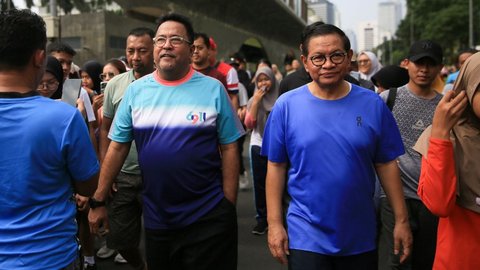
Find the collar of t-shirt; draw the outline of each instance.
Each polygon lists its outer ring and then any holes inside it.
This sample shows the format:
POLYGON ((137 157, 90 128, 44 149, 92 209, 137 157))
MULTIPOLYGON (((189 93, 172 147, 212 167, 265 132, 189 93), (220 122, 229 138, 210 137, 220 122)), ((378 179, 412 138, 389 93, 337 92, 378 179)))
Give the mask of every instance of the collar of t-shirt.
POLYGON ((190 65, 190 68, 187 74, 182 78, 178 80, 172 81, 165 80, 161 78, 159 76, 157 71, 154 71, 153 74, 154 79, 159 83, 166 86, 176 86, 181 84, 189 80, 193 75, 195 71, 194 70, 190 65))
POLYGON ((39 95, 40 94, 36 91, 31 91, 26 93, 10 92, 0 92, 0 98, 22 98, 31 97, 39 95))

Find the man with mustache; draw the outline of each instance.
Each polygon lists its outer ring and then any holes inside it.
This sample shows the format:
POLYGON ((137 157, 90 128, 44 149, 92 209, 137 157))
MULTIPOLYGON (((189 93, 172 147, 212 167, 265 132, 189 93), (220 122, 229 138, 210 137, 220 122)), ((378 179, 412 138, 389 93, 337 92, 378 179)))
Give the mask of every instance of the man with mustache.
MULTIPOLYGON (((125 260, 136 269, 143 269, 144 263, 138 247, 140 242, 141 226, 142 205, 140 197, 142 182, 141 172, 138 163, 137 149, 135 143, 132 143, 122 167, 119 173, 115 175, 115 185, 113 191, 113 196, 109 203, 110 232, 107 236, 107 246, 112 249, 116 249, 125 260)), ((103 108, 103 120, 100 132, 100 160, 103 161, 110 143, 108 136, 109 131, 127 88, 132 82, 152 73, 154 69, 153 56, 153 41, 154 33, 152 29, 142 27, 131 30, 127 37, 126 48, 126 57, 131 70, 116 76, 110 80, 106 87, 105 92, 103 108)), ((122 262, 121 258, 116 257, 115 261, 122 262)), ((110 190, 113 184, 110 184, 108 188, 110 190)), ((106 199, 102 197, 102 202, 106 199)))
MULTIPOLYGON (((117 111, 109 137, 112 141, 103 162, 98 188, 93 197, 97 201, 103 201, 107 197, 110 187, 134 140, 138 150, 139 165, 142 172, 146 255, 148 269, 226 269, 237 269, 237 225, 235 204, 237 194, 239 163, 236 141, 245 133, 229 100, 228 95, 219 81, 194 71, 190 64, 193 51, 194 31, 189 19, 181 15, 172 13, 160 18, 154 40, 154 59, 156 71, 130 84, 117 111)), ((108 228, 105 210, 101 207, 90 211, 91 230, 96 231, 101 223, 108 228)))

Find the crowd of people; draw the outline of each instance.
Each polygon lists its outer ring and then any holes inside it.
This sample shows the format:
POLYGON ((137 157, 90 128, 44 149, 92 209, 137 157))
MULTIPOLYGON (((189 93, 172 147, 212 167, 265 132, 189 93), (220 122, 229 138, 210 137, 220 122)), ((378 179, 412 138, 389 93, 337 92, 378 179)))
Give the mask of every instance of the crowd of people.
POLYGON ((128 264, 134 269, 236 269, 238 261, 237 192, 252 185, 256 214, 251 233, 266 236, 272 257, 292 270, 339 269, 480 269, 480 163, 480 54, 472 49, 459 51, 456 72, 447 77, 442 46, 431 40, 415 41, 400 65, 382 66, 375 53, 367 50, 354 55, 347 35, 338 27, 320 22, 306 26, 300 35, 300 59, 289 53, 284 64, 286 73, 267 59, 258 60, 254 73, 250 71, 243 56, 237 52, 225 61, 217 59, 219 45, 206 33, 196 32, 188 17, 174 13, 159 17, 156 30, 143 27, 133 28, 126 37, 125 59, 89 60, 77 69, 73 63, 76 51, 62 41, 47 42, 45 22, 32 11, 11 9, 0 14, 0 211, 0 269, 37 269, 88 270, 97 269, 95 258, 115 257, 115 262, 128 264), (75 107, 62 101, 67 85, 75 79, 80 79, 75 107), (245 141, 249 147, 250 166, 244 166, 242 154, 245 141), (145 234, 145 255, 139 250, 142 230, 145 234), (101 248, 95 249, 96 237, 101 238, 101 248))

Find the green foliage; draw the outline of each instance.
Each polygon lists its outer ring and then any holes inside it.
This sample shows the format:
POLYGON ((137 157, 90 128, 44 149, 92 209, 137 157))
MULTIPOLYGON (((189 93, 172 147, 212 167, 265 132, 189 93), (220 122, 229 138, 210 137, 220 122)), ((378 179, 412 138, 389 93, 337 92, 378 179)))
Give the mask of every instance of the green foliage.
MULTIPOLYGON (((403 55, 403 59, 408 54, 408 50, 412 42, 417 40, 428 39, 434 40, 440 44, 444 50, 446 63, 453 63, 455 55, 459 50, 468 47, 469 37, 469 0, 407 0, 407 12, 406 17, 402 20, 396 33, 396 38, 394 45, 393 57, 396 61, 399 55, 403 55)), ((479 25, 480 21, 480 1, 473 0, 474 8, 473 12, 474 22, 474 40, 475 44, 480 44, 480 29, 479 25)), ((380 44, 379 48, 385 47, 385 44, 380 44)))

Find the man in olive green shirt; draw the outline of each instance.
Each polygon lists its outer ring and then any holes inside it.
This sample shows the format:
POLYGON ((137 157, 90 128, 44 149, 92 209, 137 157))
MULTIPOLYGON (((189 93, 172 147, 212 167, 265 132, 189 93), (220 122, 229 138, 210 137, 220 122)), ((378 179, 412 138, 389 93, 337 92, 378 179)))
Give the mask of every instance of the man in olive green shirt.
MULTIPOLYGON (((108 206, 108 214, 110 229, 107 239, 107 246, 118 251, 127 261, 131 265, 136 269, 145 269, 146 266, 138 248, 140 242, 142 205, 141 200, 141 187, 142 181, 140 169, 138 163, 138 156, 135 144, 132 142, 129 154, 126 159, 112 189, 114 191, 113 196, 108 206)), ((116 112, 121 102, 127 88, 133 81, 153 72, 154 68, 153 57, 153 41, 154 33, 151 29, 145 28, 136 28, 131 31, 127 38, 126 57, 131 70, 122 74, 116 76, 108 82, 105 91, 103 107, 103 119, 100 131, 100 160, 102 161, 106 154, 110 141, 107 137, 116 112)))

